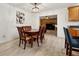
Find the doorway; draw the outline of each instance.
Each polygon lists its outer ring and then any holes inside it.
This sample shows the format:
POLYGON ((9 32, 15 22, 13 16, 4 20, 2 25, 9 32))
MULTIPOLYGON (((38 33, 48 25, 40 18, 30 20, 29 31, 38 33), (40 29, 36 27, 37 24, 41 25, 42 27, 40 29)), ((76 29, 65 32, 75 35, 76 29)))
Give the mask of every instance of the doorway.
POLYGON ((40 19, 40 26, 45 25, 46 27, 46 33, 49 34, 56 36, 57 36, 57 15, 48 15, 46 16, 41 16, 40 19))

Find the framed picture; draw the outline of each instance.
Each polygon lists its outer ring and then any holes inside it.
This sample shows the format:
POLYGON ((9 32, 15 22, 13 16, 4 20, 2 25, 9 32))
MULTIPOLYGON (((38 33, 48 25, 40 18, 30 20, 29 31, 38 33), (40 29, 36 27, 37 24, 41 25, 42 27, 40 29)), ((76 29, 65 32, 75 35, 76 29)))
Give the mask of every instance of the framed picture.
POLYGON ((23 24, 25 20, 25 14, 19 11, 16 11, 16 23, 19 24, 23 24))

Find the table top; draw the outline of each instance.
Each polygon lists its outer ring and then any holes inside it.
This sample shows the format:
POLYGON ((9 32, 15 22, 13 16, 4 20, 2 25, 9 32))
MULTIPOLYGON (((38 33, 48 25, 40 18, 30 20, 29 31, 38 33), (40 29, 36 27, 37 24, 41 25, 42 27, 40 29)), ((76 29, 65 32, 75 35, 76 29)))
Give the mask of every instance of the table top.
POLYGON ((40 30, 36 29, 32 29, 27 32, 38 32, 40 30))
POLYGON ((38 37, 39 32, 40 31, 36 29, 32 29, 28 31, 24 31, 24 33, 25 33, 32 36, 33 35, 37 35, 38 37))
POLYGON ((39 32, 39 30, 37 29, 32 29, 28 31, 24 31, 27 32, 39 32))
POLYGON ((75 30, 79 30, 79 28, 72 28, 75 30))
POLYGON ((71 26, 68 27, 72 28, 79 28, 79 26, 75 25, 71 26))

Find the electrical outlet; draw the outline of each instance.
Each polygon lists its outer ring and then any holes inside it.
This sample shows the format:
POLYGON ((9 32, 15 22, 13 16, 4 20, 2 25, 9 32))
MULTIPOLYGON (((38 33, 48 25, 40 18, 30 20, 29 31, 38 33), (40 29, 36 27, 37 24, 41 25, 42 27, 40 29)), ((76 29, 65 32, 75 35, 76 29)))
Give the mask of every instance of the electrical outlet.
POLYGON ((3 39, 4 38, 7 36, 3 35, 3 39))

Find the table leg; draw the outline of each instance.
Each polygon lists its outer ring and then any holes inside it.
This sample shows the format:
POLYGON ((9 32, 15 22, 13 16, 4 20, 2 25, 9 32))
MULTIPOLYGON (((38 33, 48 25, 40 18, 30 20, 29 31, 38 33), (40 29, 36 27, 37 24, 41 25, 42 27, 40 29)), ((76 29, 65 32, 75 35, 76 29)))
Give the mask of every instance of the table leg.
POLYGON ((31 49, 33 46, 33 38, 31 38, 31 49))
POLYGON ((37 40, 38 48, 39 46, 38 35, 37 37, 37 40))

